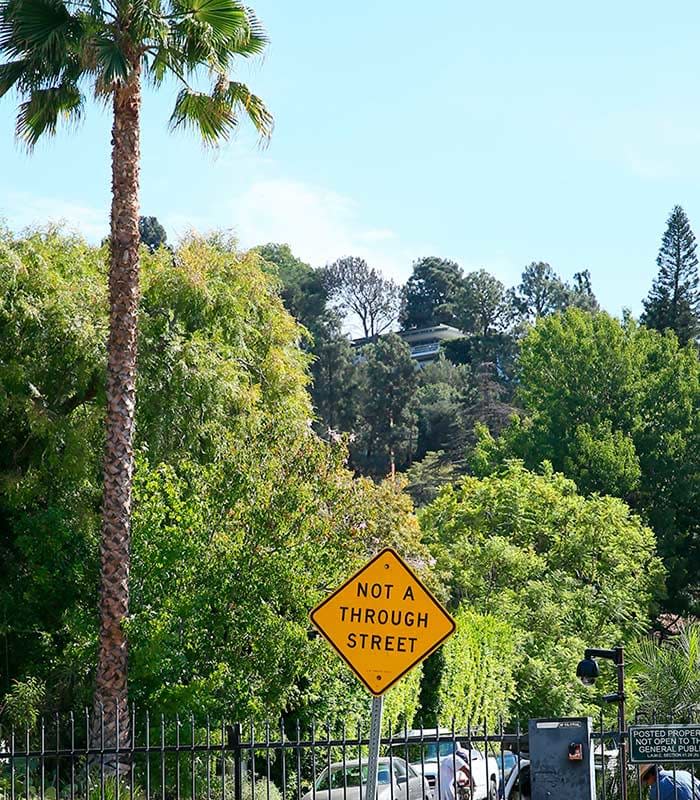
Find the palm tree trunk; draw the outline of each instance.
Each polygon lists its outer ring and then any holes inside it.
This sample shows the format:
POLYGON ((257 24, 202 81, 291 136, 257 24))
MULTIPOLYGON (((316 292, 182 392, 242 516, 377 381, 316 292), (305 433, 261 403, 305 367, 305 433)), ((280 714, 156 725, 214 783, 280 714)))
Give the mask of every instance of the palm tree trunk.
MULTIPOLYGON (((129 608, 130 535, 134 456, 133 446, 137 344, 137 315, 139 295, 139 145, 140 77, 137 70, 128 84, 115 90, 113 105, 112 158, 111 260, 109 274, 109 294, 110 310, 107 373, 107 403, 101 550, 100 631, 95 696, 95 723, 100 724, 99 716, 104 715, 104 726, 99 728, 106 747, 123 746, 130 741, 127 684, 128 647, 124 627, 129 608)), ((112 760, 115 767, 122 758, 112 760)))

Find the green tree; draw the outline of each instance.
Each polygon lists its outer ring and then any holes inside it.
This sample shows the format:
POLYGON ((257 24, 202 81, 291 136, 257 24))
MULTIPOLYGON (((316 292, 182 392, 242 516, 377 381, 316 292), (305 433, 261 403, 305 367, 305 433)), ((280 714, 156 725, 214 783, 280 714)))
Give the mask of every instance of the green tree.
POLYGON ((669 216, 657 259, 658 272, 648 296, 644 301, 644 312, 640 320, 646 325, 660 331, 673 330, 682 345, 695 339, 700 329, 700 295, 695 238, 688 219, 682 207, 676 205, 669 216))
POLYGON ((700 365, 692 346, 680 348, 674 336, 663 336, 628 319, 623 323, 602 312, 591 314, 570 308, 563 314, 540 320, 522 342, 519 363, 517 403, 525 410, 525 419, 515 419, 496 441, 485 435, 477 446, 473 463, 481 475, 511 457, 523 458, 530 468, 537 468, 544 460, 574 479, 583 493, 602 492, 626 499, 653 526, 669 575, 667 609, 680 612, 697 608, 700 574, 698 567, 696 501, 700 471, 700 365))
POLYGON ((455 365, 442 357, 438 361, 424 365, 417 374, 418 386, 412 400, 412 406, 416 416, 417 436, 413 457, 418 460, 423 458, 427 452, 440 450, 451 451, 453 456, 458 457, 463 453, 456 453, 463 438, 464 411, 474 398, 473 377, 469 368, 463 365, 455 365))
POLYGON ((294 255, 288 244, 267 243, 254 249, 268 264, 273 265, 282 285, 281 296, 288 311, 306 328, 313 331, 318 323, 327 313, 328 293, 323 270, 314 268, 294 255))
POLYGON ((330 296, 344 314, 353 314, 360 320, 365 338, 374 338, 391 327, 398 317, 400 296, 399 287, 391 280, 384 277, 375 268, 370 268, 364 259, 358 257, 350 256, 338 260, 325 269, 325 278, 330 296))
POLYGON ((416 365, 411 357, 408 345, 397 334, 390 334, 380 338, 375 344, 367 346, 363 351, 364 362, 359 390, 360 404, 357 437, 352 449, 354 464, 365 473, 380 476, 393 475, 396 469, 408 464, 415 445, 415 418, 410 404, 417 385, 416 365))
MULTIPOLYGON (((100 456, 103 440, 105 344, 107 329, 103 251, 97 251, 75 237, 62 237, 53 229, 16 240, 8 231, 0 229, 0 531, 0 612, 3 659, 0 692, 10 691, 12 677, 24 681, 37 664, 53 665, 64 647, 82 598, 87 594, 92 605, 87 617, 96 635, 97 536, 100 501, 100 456)), ((39 671, 32 675, 49 686, 45 673, 39 671)), ((94 651, 88 654, 94 668, 94 651)))
POLYGON ((443 647, 443 663, 438 693, 439 718, 444 719, 453 719, 460 729, 484 725, 490 730, 494 730, 500 721, 508 721, 510 714, 510 706, 515 694, 514 670, 516 666, 517 640, 516 632, 510 623, 492 615, 479 613, 462 606, 454 616, 457 624, 456 632, 443 647))
POLYGON ((485 270, 479 270, 467 274, 464 280, 464 285, 458 300, 458 317, 461 329, 471 332, 480 337, 484 337, 505 332, 509 327, 513 317, 513 310, 512 303, 506 292, 504 285, 497 279, 485 270))
POLYGON ((314 323, 312 331, 313 338, 311 371, 312 379, 311 392, 314 408, 322 430, 350 432, 355 426, 361 400, 359 393, 359 383, 361 370, 355 360, 356 355, 348 337, 342 330, 340 322, 333 312, 329 312, 314 323))
POLYGON ((287 244, 267 244, 254 249, 268 264, 273 265, 281 283, 281 295, 286 308, 306 329, 311 336, 302 339, 302 345, 312 355, 311 370, 312 379, 311 394, 320 432, 352 430, 357 412, 357 371, 350 339, 342 330, 342 319, 336 310, 329 307, 329 294, 325 270, 314 268, 297 258, 287 244))
POLYGON ((422 460, 414 462, 405 473, 407 482, 406 489, 417 508, 421 508, 434 500, 444 486, 456 480, 459 474, 453 462, 452 454, 444 451, 428 451, 422 460))
POLYGON ((516 367, 518 352, 518 340, 513 333, 492 333, 486 336, 471 335, 464 338, 443 342, 442 349, 446 358, 455 364, 464 364, 469 366, 473 372, 480 370, 484 364, 492 365, 493 376, 502 387, 502 399, 507 402, 512 401, 516 380, 516 367))
POLYGON ((229 136, 242 111, 263 135, 270 134, 271 118, 263 103, 243 84, 231 81, 228 74, 237 58, 262 53, 267 41, 252 11, 233 0, 213 0, 205 4, 176 0, 140 5, 98 2, 85 5, 57 0, 7 0, 0 5, 0 48, 5 59, 0 68, 0 97, 15 89, 21 98, 16 129, 18 138, 31 149, 44 133, 53 134, 60 118, 77 120, 83 112, 86 89, 112 107, 112 197, 110 241, 109 299, 110 308, 107 368, 107 401, 101 553, 100 635, 95 700, 109 709, 108 737, 114 738, 116 715, 111 709, 119 709, 121 729, 128 737, 127 652, 124 623, 129 613, 129 561, 134 453, 133 443, 136 396, 137 315, 139 292, 139 188, 141 85, 145 77, 157 86, 170 79, 181 86, 171 118, 171 126, 194 126, 209 145, 229 136), (196 90, 188 81, 201 72, 212 76, 213 84, 210 94, 196 90))
MULTIPOLYGON (((134 610, 129 623, 132 693, 139 705, 173 713, 190 707, 217 717, 233 712, 239 718, 264 719, 284 712, 305 723, 318 714, 335 722, 365 719, 367 705, 361 685, 339 659, 330 656, 328 643, 319 638, 309 639, 308 612, 329 588, 339 584, 382 543, 398 546, 410 559, 419 554, 418 535, 409 504, 398 490, 355 479, 343 467, 344 450, 321 442, 312 431, 268 423, 230 454, 229 461, 204 466, 185 463, 153 467, 141 462, 137 471, 133 575, 134 610)), ((397 698, 399 717, 410 698, 397 698)))
MULTIPOLYGON (((367 700, 357 681, 321 641, 308 639, 308 609, 381 546, 394 545, 419 569, 426 560, 411 503, 400 482, 379 483, 354 477, 345 467, 344 445, 323 443, 310 429, 311 406, 306 392, 308 357, 298 346, 298 326, 282 306, 276 280, 261 269, 258 255, 240 253, 223 237, 184 240, 173 257, 164 249, 143 256, 139 380, 143 390, 137 413, 135 496, 131 582, 134 601, 129 621, 131 699, 139 705, 170 710, 179 705, 216 715, 297 715, 303 722, 315 715, 365 719, 367 700)), ((13 691, 15 709, 70 709, 87 702, 93 687, 99 573, 100 444, 103 436, 106 311, 104 252, 51 229, 19 239, 0 233, 0 647, 3 654, 0 699, 13 691)), ((409 696, 391 701, 410 711, 409 696)))
POLYGON ((166 244, 167 240, 167 234, 164 228, 155 216, 139 216, 139 235, 141 243, 148 247, 151 252, 166 244))
POLYGON ((573 482, 547 468, 542 475, 527 471, 519 462, 511 462, 496 474, 482 479, 467 477, 453 487, 446 487, 435 501, 421 513, 421 527, 436 559, 436 572, 450 588, 452 607, 494 617, 512 626, 516 656, 512 665, 516 689, 511 709, 516 718, 577 713, 585 708, 587 693, 572 679, 581 651, 595 641, 628 643, 647 627, 653 599, 663 579, 663 569, 655 553, 654 535, 620 500, 604 496, 581 497, 573 482))
POLYGON ((541 262, 533 262, 524 269, 520 283, 512 293, 512 302, 525 322, 533 322, 540 318, 564 309, 568 303, 568 290, 566 285, 548 263, 541 262))
POLYGON ((463 416, 463 434, 459 443, 464 451, 472 447, 476 437, 476 429, 480 426, 494 435, 498 435, 502 430, 518 412, 517 408, 508 401, 509 392, 506 386, 498 378, 496 365, 489 362, 483 362, 475 369, 473 400, 466 406, 463 416))
POLYGON ((457 303, 463 284, 462 270, 456 262, 436 257, 425 257, 414 262, 411 275, 403 289, 403 302, 401 314, 401 324, 404 329, 428 327, 439 324, 454 325, 457 321, 457 303))
POLYGON ((592 288, 591 276, 589 270, 584 270, 573 275, 573 285, 570 289, 569 294, 569 305, 576 307, 589 312, 594 312, 599 310, 599 305, 592 288))

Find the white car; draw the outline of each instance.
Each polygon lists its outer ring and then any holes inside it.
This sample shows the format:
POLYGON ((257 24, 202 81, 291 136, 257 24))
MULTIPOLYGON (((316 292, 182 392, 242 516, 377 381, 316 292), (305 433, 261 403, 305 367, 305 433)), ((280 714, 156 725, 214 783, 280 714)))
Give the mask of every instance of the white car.
MULTIPOLYGON (((368 770, 367 761, 350 761, 334 763, 322 771, 316 780, 314 787, 303 795, 302 800, 366 800, 366 786, 368 770)), ((428 784, 404 759, 397 757, 381 757, 379 763, 377 789, 377 800, 433 800, 431 790, 428 784)))
POLYGON ((451 729, 425 729, 409 730, 406 735, 398 734, 392 748, 393 752, 403 757, 407 755, 414 770, 425 778, 432 789, 435 800, 439 800, 438 793, 438 783, 439 761, 445 757, 449 757, 458 749, 466 750, 471 753, 471 758, 466 760, 470 766, 474 787, 473 796, 474 800, 496 800, 498 782, 500 773, 497 759, 490 756, 486 757, 482 752, 474 747, 470 748, 459 741, 453 741, 451 729))
POLYGON ((530 761, 522 757, 512 768, 508 774, 500 782, 498 796, 499 800, 530 800, 531 793, 530 782, 530 761))

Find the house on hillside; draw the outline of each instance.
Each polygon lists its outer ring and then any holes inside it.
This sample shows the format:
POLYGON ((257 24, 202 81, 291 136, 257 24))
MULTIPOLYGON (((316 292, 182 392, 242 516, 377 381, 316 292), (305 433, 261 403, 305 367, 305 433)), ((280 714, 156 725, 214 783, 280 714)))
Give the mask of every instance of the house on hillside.
MULTIPOLYGON (((420 365, 438 360, 441 342, 465 338, 465 334, 456 328, 445 324, 440 324, 435 326, 398 331, 397 334, 409 345, 411 352, 411 357, 420 365)), ((352 345, 357 351, 376 340, 370 336, 352 340, 352 345)))

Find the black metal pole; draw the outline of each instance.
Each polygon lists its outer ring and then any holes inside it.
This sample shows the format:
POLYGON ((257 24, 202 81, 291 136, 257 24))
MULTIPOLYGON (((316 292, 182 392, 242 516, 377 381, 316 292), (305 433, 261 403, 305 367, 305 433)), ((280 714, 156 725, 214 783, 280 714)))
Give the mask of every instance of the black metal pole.
MULTIPOLYGON (((242 800, 243 792, 243 781, 242 768, 243 754, 241 744, 241 735, 242 727, 240 723, 236 723, 231 726, 227 726, 227 731, 228 747, 233 753, 234 800, 242 800)), ((222 758, 222 770, 225 770, 225 754, 222 758)), ((254 773, 251 780, 255 781, 254 773)))
POLYGON ((619 744, 618 752, 619 752, 621 776, 621 800, 627 800, 628 792, 627 757, 627 740, 626 723, 625 700, 625 688, 624 684, 625 676, 624 651, 623 647, 615 647, 616 655, 615 661, 617 668, 618 714, 619 744))

